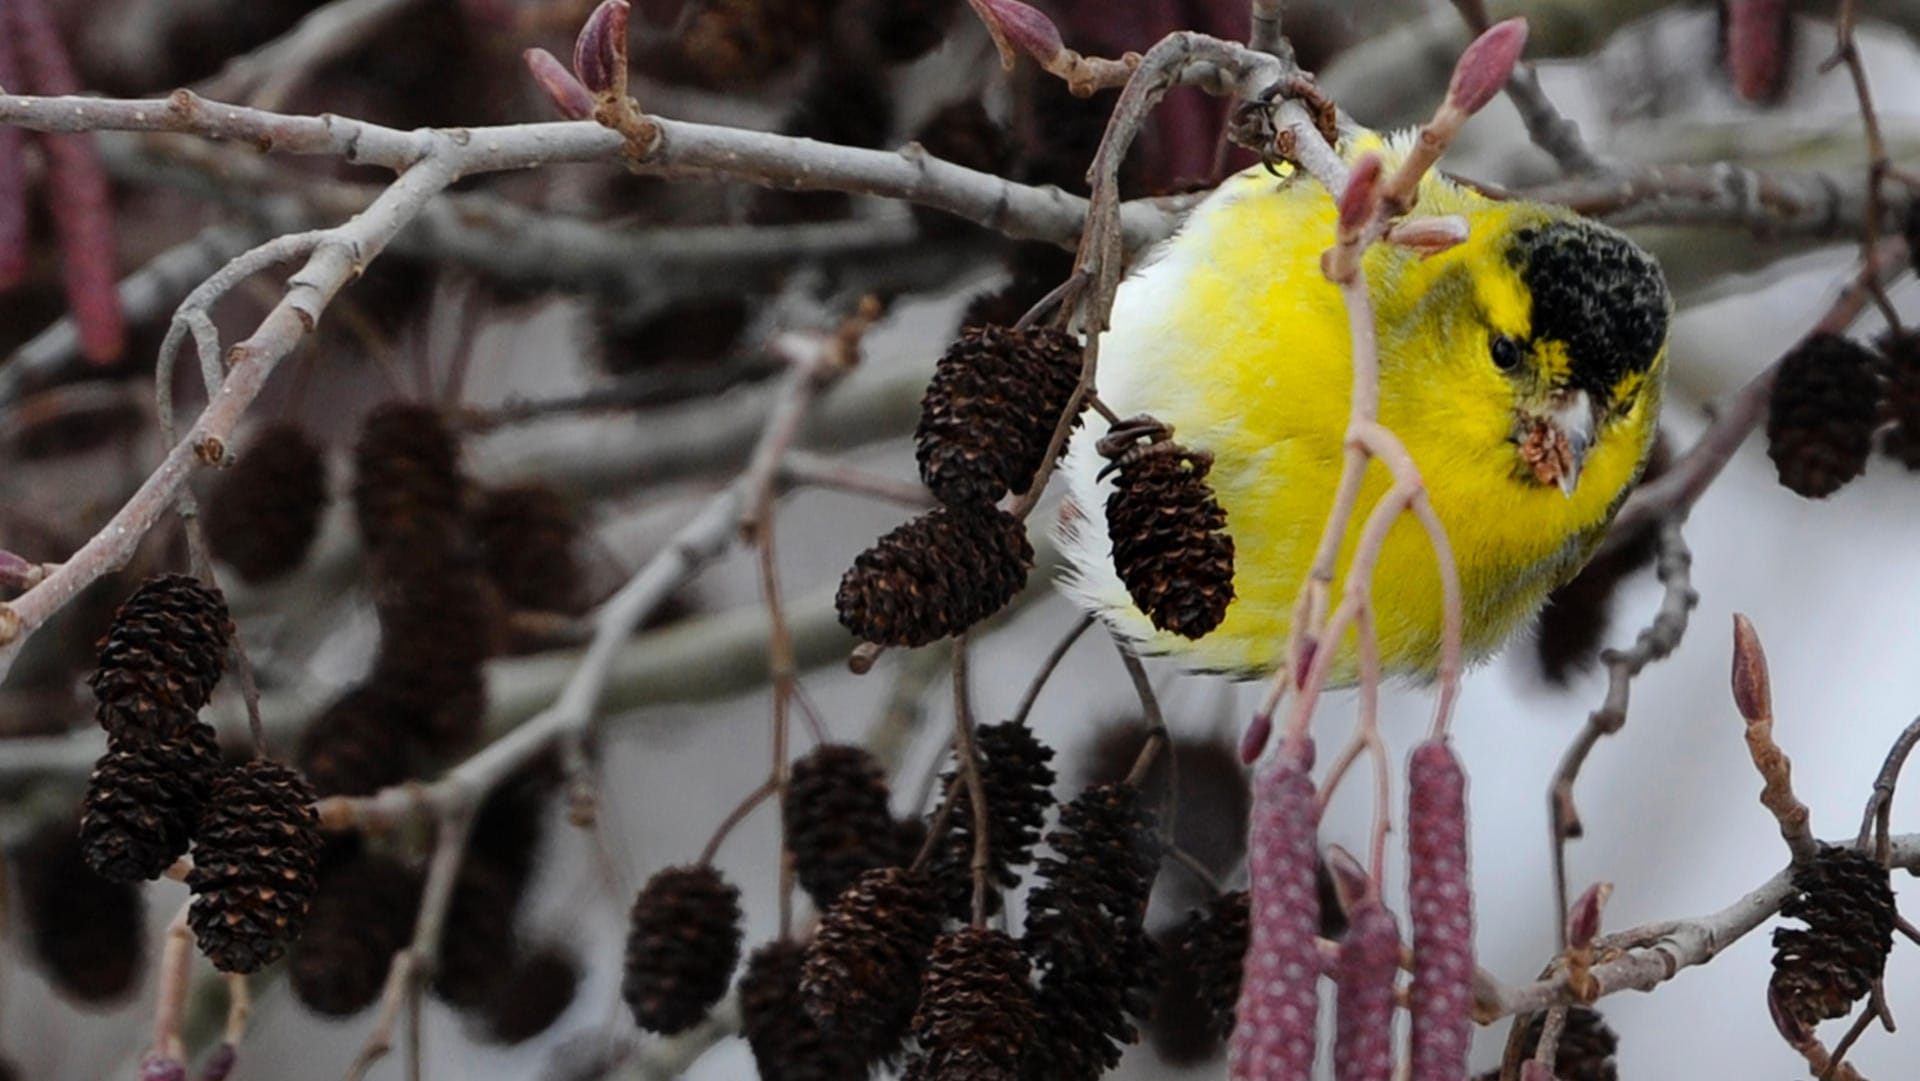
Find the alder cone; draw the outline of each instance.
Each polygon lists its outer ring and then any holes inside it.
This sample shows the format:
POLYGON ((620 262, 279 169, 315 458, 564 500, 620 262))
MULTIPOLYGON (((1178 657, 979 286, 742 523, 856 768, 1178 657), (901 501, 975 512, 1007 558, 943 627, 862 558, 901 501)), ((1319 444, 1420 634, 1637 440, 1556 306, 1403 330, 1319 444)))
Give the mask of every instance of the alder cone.
POLYGON ((823 917, 807 955, 800 985, 806 1009, 834 1039, 846 1041, 870 1061, 892 1053, 906 1034, 916 1008, 921 977, 941 923, 940 901, 930 881, 922 874, 893 866, 870 871, 860 877, 823 917))
POLYGON ((317 887, 316 875, 322 844, 311 786, 291 768, 271 760, 253 759, 218 776, 212 788, 195 833, 195 861, 187 883, 194 895, 187 919, 202 952, 223 972, 248 974, 279 958, 304 925, 317 887))
POLYGON ((482 494, 472 516, 482 568, 503 600, 513 608, 576 613, 582 609, 584 576, 575 548, 581 532, 579 522, 568 502, 549 485, 533 483, 489 490, 482 494))
POLYGON ((1210 1013, 1213 1038, 1223 1042, 1231 1036, 1250 931, 1250 905, 1248 892, 1243 889, 1222 894, 1189 915, 1178 939, 1176 948, 1197 978, 1199 994, 1210 1013))
POLYGON ((1920 333, 1908 333, 1890 338, 1883 345, 1882 371, 1886 384, 1884 411, 1891 424, 1886 432, 1882 446, 1886 454, 1905 465, 1909 470, 1920 471, 1920 333))
POLYGON ((1028 961, 1016 942, 999 930, 970 928, 940 936, 933 945, 912 1030, 922 1050, 907 1066, 902 1081, 1015 1081, 1022 1053, 1037 1037, 1038 1019, 1030 991, 1028 961))
MULTIPOLYGON (((1589 1007, 1575 1005, 1569 1008, 1556 1053, 1552 1073, 1556 1081, 1618 1081, 1619 1074, 1614 1058, 1620 1041, 1600 1012, 1589 1007)), ((1526 1027, 1522 1040, 1524 1047, 1537 1046, 1544 1024, 1544 1014, 1536 1014, 1526 1027)), ((1500 1070, 1494 1069, 1475 1076, 1474 1081, 1499 1081, 1500 1070)))
MULTIPOLYGON (((978 726, 975 737, 980 757, 980 773, 988 811, 990 880, 1002 890, 1019 885, 1018 868, 1029 863, 1049 809, 1054 805, 1051 787, 1057 777, 1050 764, 1055 751, 1038 740, 1024 722, 1007 722, 978 726)), ((970 919, 973 890, 972 871, 974 823, 970 790, 963 783, 956 793, 945 836, 930 862, 929 872, 943 892, 948 914, 957 919, 970 919)), ((951 770, 942 774, 943 783, 952 785, 958 774, 951 770)))
POLYGON ((924 483, 947 504, 990 503, 1008 492, 1025 491, 1042 465, 1051 439, 1076 390, 1083 363, 1081 345, 1075 336, 1053 328, 1016 329, 991 325, 964 328, 940 360, 925 395, 916 432, 916 456, 924 483))
POLYGON ((320 796, 366 796, 413 776, 412 763, 417 754, 415 734, 420 725, 418 709, 399 693, 383 685, 371 683, 354 686, 328 706, 302 733, 296 756, 298 767, 320 796))
POLYGON ((221 761, 217 738, 211 727, 196 721, 181 727, 180 734, 168 739, 151 739, 132 731, 110 739, 108 750, 96 764, 84 800, 79 834, 86 862, 101 878, 127 884, 159 878, 187 849, 221 761))
POLYGON ((393 957, 410 942, 423 886, 419 873, 393 858, 371 853, 354 857, 322 871, 303 933, 290 950, 288 976, 295 996, 306 1008, 327 1016, 347 1017, 373 1004, 380 997, 393 957))
POLYGON ((1771 396, 1767 429, 1768 450, 1782 485, 1806 498, 1824 499, 1864 472, 1880 413, 1880 389, 1874 354, 1863 346, 1838 334, 1817 333, 1800 342, 1782 361, 1771 396))
POLYGON ((580 967, 572 955, 554 946, 545 946, 515 961, 509 975, 483 1010, 483 1030, 489 1039, 502 1044, 520 1044, 546 1031, 572 1005, 581 977, 580 967))
POLYGON ((168 574, 148 579, 120 606, 99 649, 98 666, 88 679, 98 702, 98 718, 110 736, 129 730, 160 738, 176 736, 206 704, 222 672, 233 629, 223 596, 188 575, 168 574))
POLYGON ((738 985, 743 1034, 753 1052, 760 1081, 863 1081, 868 1075, 867 1062, 846 1040, 826 1035, 802 1004, 801 981, 806 951, 798 944, 777 940, 754 951, 738 985))
POLYGON ((1846 847, 1823 845, 1815 859, 1793 871, 1794 892, 1780 908, 1781 916, 1806 922, 1806 928, 1778 928, 1773 932, 1774 972, 1769 985, 1769 1000, 1783 1033, 1791 1038, 1789 1020, 1809 1030, 1823 1020, 1846 1016, 1882 975, 1898 919, 1887 869, 1872 857, 1846 847))
POLYGON ((34 957, 58 992, 85 1004, 104 1004, 120 999, 133 988, 142 966, 145 950, 145 908, 143 891, 128 883, 104 881, 89 868, 72 818, 59 818, 40 825, 15 856, 15 880, 18 902, 34 957))
POLYGON ((1202 638, 1222 621, 1234 596, 1234 543, 1225 531, 1226 516, 1205 480, 1213 462, 1210 454, 1163 443, 1135 451, 1122 460, 1105 510, 1115 566, 1133 601, 1158 629, 1192 639, 1202 638))
POLYGON ((518 948, 514 924, 524 881, 490 861, 469 857, 457 875, 446 916, 433 987, 434 993, 449 1005, 464 1011, 484 1010, 510 975, 508 965, 518 948))
POLYGON ((863 748, 842 744, 822 744, 793 763, 781 808, 785 834, 794 860, 795 877, 819 910, 826 911, 857 878, 872 868, 902 863, 914 853, 901 851, 898 832, 889 809, 890 796, 881 764, 863 748))
POLYGON ((299 567, 318 532, 328 500, 326 467, 320 449, 299 426, 283 422, 268 425, 253 437, 232 468, 223 473, 206 500, 204 520, 213 556, 236 570, 250 584, 279 578, 299 567))
POLYGON ((622 993, 640 1027, 666 1036, 687 1030, 702 1020, 725 993, 740 956, 742 914, 738 890, 708 865, 669 867, 652 876, 637 896, 631 911, 622 993))
POLYGON ((1032 1081, 1097 1078, 1118 1063, 1122 1046, 1139 1038, 1132 1019, 1149 1014, 1157 968, 1157 947, 1143 930, 1142 919, 1158 863, 1158 845, 1153 816, 1132 784, 1093 785, 1062 808, 1057 828, 1046 837, 1055 854, 1038 861, 1039 883, 1029 895, 1023 946, 1041 974, 1035 1000, 1041 1018, 1040 1035, 1023 1060, 1021 1076, 1032 1081))
POLYGON ((364 422, 354 450, 355 472, 353 499, 359 528, 367 547, 376 559, 422 553, 429 559, 450 544, 459 527, 465 483, 460 470, 458 445, 436 409, 415 403, 390 402, 373 409, 364 422))
POLYGON ((836 606, 842 626, 867 641, 888 646, 917 647, 964 630, 1000 611, 1024 586, 1035 556, 1021 521, 992 505, 941 506, 892 530, 857 558, 837 589, 836 606))

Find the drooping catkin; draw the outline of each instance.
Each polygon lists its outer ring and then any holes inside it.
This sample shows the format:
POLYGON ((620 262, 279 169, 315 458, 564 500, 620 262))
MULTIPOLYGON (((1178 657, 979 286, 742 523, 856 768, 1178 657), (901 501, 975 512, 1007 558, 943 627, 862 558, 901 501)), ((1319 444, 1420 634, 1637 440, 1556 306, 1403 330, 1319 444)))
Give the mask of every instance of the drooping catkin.
POLYGON ((1368 897, 1349 909, 1349 930, 1342 942, 1337 969, 1335 1072, 1336 1081, 1390 1081, 1393 1074, 1393 1048, 1394 983, 1398 968, 1400 938, 1396 921, 1377 897, 1368 897))
POLYGON ((1316 877, 1315 794, 1308 772, 1311 754, 1297 755, 1287 749, 1268 775, 1258 781, 1248 849, 1251 905, 1251 930, 1230 1052, 1232 1081, 1308 1081, 1313 1075, 1321 962, 1315 939, 1320 926, 1320 904, 1316 877))
POLYGON ((1472 1037, 1473 920, 1469 870, 1464 771, 1447 741, 1431 739, 1414 749, 1409 766, 1409 888, 1414 967, 1411 1004, 1410 1064, 1412 1081, 1439 1081, 1465 1076, 1472 1037))

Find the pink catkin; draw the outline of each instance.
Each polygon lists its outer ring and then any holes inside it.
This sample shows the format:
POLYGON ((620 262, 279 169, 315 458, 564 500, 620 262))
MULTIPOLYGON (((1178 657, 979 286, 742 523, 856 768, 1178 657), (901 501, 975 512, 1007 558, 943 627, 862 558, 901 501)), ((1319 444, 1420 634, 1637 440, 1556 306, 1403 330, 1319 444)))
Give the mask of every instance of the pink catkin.
MULTIPOLYGON (((117 361, 125 345, 125 324, 119 298, 116 241, 109 183, 90 134, 39 134, 46 153, 48 201, 61 247, 66 294, 85 358, 99 365, 117 361)), ((57 96, 77 93, 80 87, 65 46, 43 0, 6 0, 6 14, 27 90, 40 95, 57 96)))
POLYGON ((1338 1081, 1391 1081, 1393 1073, 1394 982, 1398 971, 1399 932, 1392 914, 1376 899, 1370 898, 1357 905, 1349 914, 1349 929, 1343 940, 1335 977, 1338 983, 1336 1006, 1335 1076, 1338 1081))
POLYGON ((1786 70, 1788 34, 1791 16, 1786 0, 1730 0, 1727 11, 1726 46, 1729 69, 1736 94, 1750 102, 1762 102, 1775 97, 1782 86, 1786 70))
POLYGON ((1259 780, 1249 838, 1250 942, 1246 952, 1231 1049, 1232 1081, 1307 1081, 1312 1077, 1318 1017, 1318 981, 1322 965, 1316 942, 1320 918, 1316 879, 1315 798, 1307 764, 1288 747, 1281 750, 1279 763, 1259 780))
MULTIPOLYGON (((24 162, 25 132, 16 126, 0 126, 0 290, 9 289, 20 283, 26 273, 29 245, 26 185, 24 162)), ((0 34, 0 85, 9 93, 22 93, 21 69, 11 34, 0 34)), ((9 25, 11 7, 16 0, 0 0, 0 30, 9 25)))
POLYGON ((1467 843, 1466 776, 1448 743, 1432 739, 1415 748, 1409 767, 1409 886, 1414 963, 1411 1004, 1410 1064, 1412 1081, 1456 1081, 1466 1075, 1472 1034, 1473 924, 1467 843))

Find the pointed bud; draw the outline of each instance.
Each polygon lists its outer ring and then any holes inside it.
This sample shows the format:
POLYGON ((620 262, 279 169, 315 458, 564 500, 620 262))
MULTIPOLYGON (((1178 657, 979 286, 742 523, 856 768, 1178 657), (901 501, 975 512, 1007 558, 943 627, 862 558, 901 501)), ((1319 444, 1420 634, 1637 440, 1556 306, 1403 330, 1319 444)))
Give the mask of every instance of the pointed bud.
POLYGON ((1418 251, 1424 256, 1438 254, 1464 242, 1470 237, 1468 224, 1463 215, 1450 214, 1437 216, 1409 218, 1394 225, 1387 235, 1387 240, 1396 245, 1418 251))
POLYGON ((1366 870, 1356 857, 1339 845, 1328 845, 1324 855, 1324 861, 1331 874, 1341 907, 1350 913, 1373 892, 1373 884, 1366 870))
POLYGON ((1239 752, 1243 764, 1251 765, 1261 756, 1271 735, 1272 725, 1272 713, 1262 712, 1255 716, 1243 736, 1240 745, 1239 752))
POLYGON ((1447 104, 1468 114, 1476 113, 1503 88, 1517 63, 1528 36, 1527 21, 1522 17, 1514 17, 1496 24, 1483 33, 1464 51, 1456 64, 1449 88, 1447 104))
POLYGON ((1748 723, 1769 719, 1772 715, 1769 677, 1766 659, 1757 633, 1749 620, 1743 614, 1734 614, 1734 643, 1732 673, 1732 692, 1737 707, 1748 723))
POLYGON ((1377 203, 1383 162, 1378 154, 1369 152, 1352 167, 1347 184, 1339 199, 1338 210, 1338 229, 1343 238, 1358 232, 1370 218, 1377 203))
POLYGON ((1590 887, 1574 902, 1569 911, 1567 936, 1569 947, 1582 949, 1590 948, 1599 933, 1605 906, 1613 890, 1613 885, 1608 882, 1599 882, 1590 887))
POLYGON ((626 78, 629 7, 627 0, 602 0, 583 25, 576 41, 573 62, 574 72, 587 89, 596 95, 623 93, 626 78))
POLYGON ((1778 989, 1770 984, 1767 995, 1767 1004, 1769 1012, 1778 1032, 1787 1043, 1795 1047, 1805 1046, 1813 1037, 1813 1033, 1794 1013, 1780 996, 1778 989))
POLYGON ((1778 95, 1787 72, 1790 30, 1792 15, 1786 0, 1732 0, 1726 5, 1725 50, 1735 92, 1747 102, 1764 102, 1778 95))
POLYGON ((993 38, 1005 69, 1010 71, 1014 68, 1018 53, 1024 52, 1044 67, 1049 66, 1066 51, 1058 29, 1051 19, 1039 10, 1019 0, 968 0, 993 38))
POLYGON ((522 55, 530 72, 561 115, 571 120, 591 119, 595 103, 592 94, 559 60, 546 50, 538 47, 525 50, 522 55))
POLYGON ((45 577, 46 573, 45 569, 8 550, 0 550, 0 587, 22 590, 32 587, 45 577))

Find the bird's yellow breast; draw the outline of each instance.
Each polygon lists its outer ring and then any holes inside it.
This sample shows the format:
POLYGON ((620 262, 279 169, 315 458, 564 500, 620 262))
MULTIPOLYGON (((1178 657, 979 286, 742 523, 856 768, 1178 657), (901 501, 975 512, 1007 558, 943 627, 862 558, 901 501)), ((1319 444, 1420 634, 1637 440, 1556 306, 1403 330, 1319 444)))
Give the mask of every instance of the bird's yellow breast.
MULTIPOLYGON (((1235 544, 1235 599, 1220 627, 1195 643, 1154 631, 1091 560, 1105 488, 1093 483, 1092 431, 1081 432, 1068 467, 1074 499, 1092 514, 1068 548, 1080 568, 1076 588, 1150 648, 1181 655, 1196 667, 1233 671, 1267 671, 1282 658, 1296 597, 1332 503, 1339 475, 1353 378, 1346 306, 1318 263, 1335 236, 1333 202, 1314 182, 1279 180, 1256 170, 1232 179, 1193 215, 1181 234, 1122 287, 1110 330, 1101 343, 1100 393, 1118 414, 1151 413, 1173 425, 1178 442, 1214 452, 1212 482, 1235 544)), ((1515 473, 1512 391, 1484 357, 1485 330, 1462 331, 1469 319, 1525 326, 1528 300, 1511 273, 1498 273, 1499 252, 1471 242, 1432 258, 1377 244, 1366 261, 1382 344, 1381 420, 1404 441, 1425 479, 1433 506, 1450 536, 1463 584, 1468 652, 1487 653, 1536 612, 1548 591, 1577 569, 1638 469, 1651 435, 1658 394, 1642 394, 1629 418, 1596 444, 1572 496, 1515 473)), ((1441 594, 1436 559, 1419 523, 1403 515, 1389 533, 1375 576, 1373 609, 1389 671, 1420 676, 1435 668, 1440 646, 1441 594)), ((1545 211, 1489 201, 1446 183, 1423 189, 1421 212, 1466 214, 1471 231, 1487 230, 1499 215, 1545 211)), ((1342 583, 1365 517, 1391 486, 1385 468, 1371 464, 1338 567, 1342 583)), ((1334 672, 1338 682, 1352 679, 1351 641, 1334 672)))

